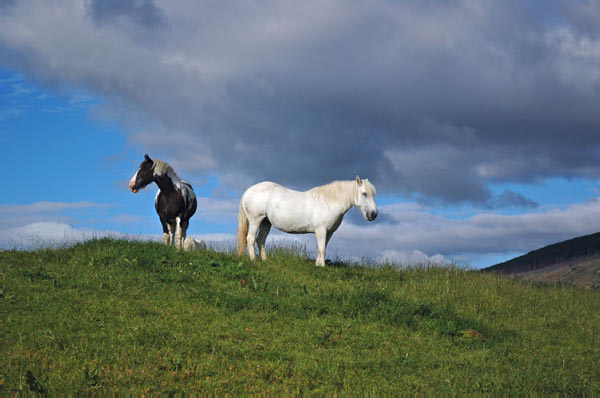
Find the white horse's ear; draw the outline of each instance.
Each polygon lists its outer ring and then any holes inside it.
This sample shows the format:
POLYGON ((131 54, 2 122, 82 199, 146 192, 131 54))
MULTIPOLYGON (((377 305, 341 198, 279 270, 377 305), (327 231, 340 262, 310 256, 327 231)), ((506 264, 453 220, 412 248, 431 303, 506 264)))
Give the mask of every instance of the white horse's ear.
POLYGON ((359 176, 357 174, 356 179, 356 181, 360 187, 362 184, 362 182, 359 176))

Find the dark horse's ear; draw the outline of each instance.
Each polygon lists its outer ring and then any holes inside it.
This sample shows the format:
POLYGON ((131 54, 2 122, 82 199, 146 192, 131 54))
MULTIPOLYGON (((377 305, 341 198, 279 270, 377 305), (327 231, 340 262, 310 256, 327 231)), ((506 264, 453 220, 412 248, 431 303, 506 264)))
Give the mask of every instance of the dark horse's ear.
POLYGON ((152 159, 149 158, 148 154, 146 154, 144 155, 145 159, 146 160, 152 162, 152 159))

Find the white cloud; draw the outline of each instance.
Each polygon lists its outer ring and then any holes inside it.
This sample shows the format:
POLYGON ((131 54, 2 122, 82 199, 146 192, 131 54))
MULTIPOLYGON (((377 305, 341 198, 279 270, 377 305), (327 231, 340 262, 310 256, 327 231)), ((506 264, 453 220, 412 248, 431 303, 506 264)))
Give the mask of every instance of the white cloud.
POLYGON ((502 253, 527 252, 552 243, 591 233, 597 232, 600 221, 600 199, 594 199, 584 203, 574 204, 564 208, 544 208, 537 211, 514 215, 506 215, 491 213, 482 213, 463 219, 459 219, 431 214, 426 207, 415 203, 404 203, 379 207, 380 217, 390 220, 359 225, 344 222, 330 242, 331 249, 336 250, 342 254, 361 255, 361 253, 375 253, 374 257, 384 259, 395 255, 401 262, 421 254, 432 261, 443 260, 438 255, 451 262, 459 259, 475 266, 471 260, 487 253, 502 253))
POLYGON ((398 266, 412 266, 416 265, 425 266, 434 265, 439 266, 450 265, 449 261, 445 259, 442 255, 438 254, 431 256, 429 256, 421 251, 417 250, 408 251, 390 250, 385 250, 373 260, 377 263, 390 264, 398 266))
MULTIPOLYGON (((334 234, 328 247, 328 258, 363 259, 378 262, 392 262, 402 265, 420 263, 449 264, 477 266, 476 260, 490 253, 503 254, 524 253, 552 243, 595 232, 600 224, 600 199, 595 199, 582 203, 575 204, 562 208, 542 207, 523 214, 505 215, 496 213, 484 212, 471 216, 458 218, 449 216, 432 214, 432 209, 414 202, 379 205, 379 219, 370 223, 347 215, 339 230, 334 234)), ((237 217, 237 201, 227 199, 220 205, 218 199, 211 199, 211 217, 235 224, 237 217)), ((313 256, 316 251, 316 241, 314 235, 291 235, 279 232, 273 227, 268 245, 272 245, 274 241, 287 242, 304 245, 313 256)), ((235 246, 234 234, 219 235, 218 240, 228 241, 231 247, 235 246)), ((196 236, 206 240, 213 240, 210 235, 196 236)))
POLYGON ((109 236, 116 237, 122 236, 114 232, 99 231, 90 229, 77 229, 68 224, 53 222, 34 222, 22 226, 0 230, 0 248, 7 249, 25 249, 45 247, 52 247, 64 245, 82 241, 89 239, 109 236))
MULTIPOLYGON (((328 258, 359 261, 365 259, 378 263, 390 262, 399 265, 434 264, 452 264, 478 266, 473 260, 491 253, 523 253, 553 243, 585 234, 597 232, 597 227, 600 223, 600 199, 596 199, 562 208, 544 208, 524 214, 510 215, 483 213, 461 219, 432 214, 428 208, 417 203, 403 203, 379 206, 380 222, 353 224, 348 216, 328 245, 328 258)), ((0 230, 0 248, 24 248, 62 244, 96 237, 113 236, 140 239, 162 240, 161 234, 146 234, 130 235, 87 227, 74 227, 66 223, 50 221, 34 221, 21 226, 14 225, 0 230)), ((211 199, 202 201, 209 218, 232 224, 237 222, 237 201, 230 199, 211 199)), ((316 241, 314 235, 290 235, 272 229, 267 245, 290 245, 304 247, 313 255, 316 251, 316 241)), ((235 248, 235 229, 228 233, 189 234, 189 236, 206 241, 213 248, 229 251, 235 248)), ((70 208, 66 203, 45 203, 34 206, 40 208, 70 208)), ((8 211, 5 206, 0 211, 8 211)))
POLYGON ((111 217, 104 217, 107 211, 119 207, 114 204, 104 204, 87 201, 79 202, 58 202, 40 201, 29 204, 14 204, 0 205, 0 248, 29 248, 61 245, 97 237, 110 236, 125 236, 121 233, 94 228, 94 222, 99 221, 104 222, 108 220, 115 223, 122 223, 141 222, 141 217, 121 214, 111 217))
POLYGON ((237 225, 236 219, 237 220, 239 205, 239 199, 202 197, 197 197, 197 209, 194 218, 197 219, 199 218, 203 220, 223 223, 232 222, 237 225))
POLYGON ((93 212, 99 209, 106 209, 115 207, 115 204, 103 204, 86 201, 82 202, 56 202, 41 201, 23 205, 12 204, 0 205, 0 228, 13 228, 40 221, 45 222, 54 222, 66 224, 72 223, 78 221, 74 214, 81 214, 81 212, 93 212))
MULTIPOLYGON (((475 260, 490 253, 524 253, 555 242, 595 232, 600 224, 600 198, 562 208, 542 207, 526 213, 510 215, 483 212, 467 217, 458 218, 431 213, 432 209, 415 202, 379 205, 379 219, 370 223, 349 215, 333 236, 328 247, 328 259, 362 259, 381 263, 392 262, 401 265, 412 265, 416 263, 439 264, 455 263, 476 266, 475 260)), ((80 208, 98 209, 107 206, 89 202, 69 203, 38 202, 30 205, 10 205, 0 206, 0 213, 4 216, 10 215, 11 224, 0 229, 0 244, 3 248, 30 246, 47 243, 56 244, 101 236, 127 236, 123 232, 117 233, 96 228, 91 223, 74 227, 68 222, 60 221, 62 211, 80 208), (20 222, 26 213, 32 213, 26 218, 28 222, 20 222)), ((238 199, 199 198, 198 214, 194 216, 197 222, 207 221, 233 225, 231 233, 188 234, 196 238, 205 240, 214 248, 231 251, 235 246, 238 199)), ((304 246, 313 256, 316 251, 316 241, 314 235, 293 235, 282 233, 273 228, 267 245, 288 244, 304 246)), ((139 234, 131 236, 135 239, 161 240, 161 234, 139 234)), ((141 218, 118 214, 113 220, 139 223, 141 218)))

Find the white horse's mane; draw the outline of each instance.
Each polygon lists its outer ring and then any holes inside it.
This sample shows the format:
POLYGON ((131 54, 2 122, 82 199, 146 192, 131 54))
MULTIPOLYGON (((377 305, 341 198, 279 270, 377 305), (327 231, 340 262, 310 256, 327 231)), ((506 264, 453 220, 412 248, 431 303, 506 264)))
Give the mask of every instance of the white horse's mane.
MULTIPOLYGON (((344 204, 350 205, 354 204, 357 192, 358 186, 355 180, 350 180, 348 181, 334 181, 328 184, 312 188, 309 192, 329 202, 340 202, 344 204)), ((370 196, 374 196, 376 193, 375 187, 367 180, 361 180, 367 192, 370 196)))

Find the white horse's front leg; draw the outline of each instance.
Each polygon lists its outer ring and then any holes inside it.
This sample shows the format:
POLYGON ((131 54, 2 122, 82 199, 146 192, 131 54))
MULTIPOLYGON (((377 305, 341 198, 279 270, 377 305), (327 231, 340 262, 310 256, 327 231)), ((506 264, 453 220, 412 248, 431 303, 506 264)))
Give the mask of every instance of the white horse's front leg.
POLYGON ((327 229, 319 229, 315 231, 315 235, 317 239, 317 243, 318 255, 316 261, 316 266, 325 267, 325 257, 327 241, 327 229))

